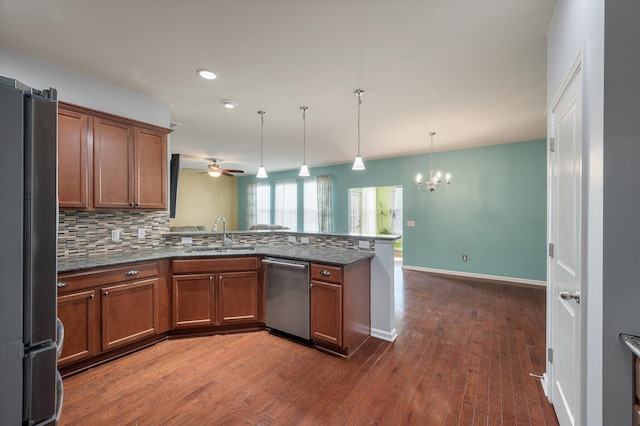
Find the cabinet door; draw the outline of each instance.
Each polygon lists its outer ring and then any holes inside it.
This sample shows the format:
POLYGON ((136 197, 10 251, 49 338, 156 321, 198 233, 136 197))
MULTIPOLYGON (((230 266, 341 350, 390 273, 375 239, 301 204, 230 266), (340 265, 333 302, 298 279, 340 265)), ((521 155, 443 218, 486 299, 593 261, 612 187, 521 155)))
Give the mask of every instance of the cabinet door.
POLYGON ((257 272, 238 272, 234 273, 226 273, 218 274, 219 302, 220 323, 224 324, 246 322, 258 321, 258 276, 257 272))
POLYGON ((66 208, 87 209, 88 205, 88 163, 88 138, 90 117, 81 113, 66 110, 61 108, 58 112, 58 195, 60 208, 66 208))
POLYGON ((150 130, 135 128, 135 178, 134 203, 136 208, 153 209, 167 209, 167 155, 166 136, 161 133, 150 130))
POLYGON ((124 209, 133 208, 133 158, 134 154, 133 145, 133 127, 117 122, 96 118, 94 122, 94 206, 98 208, 113 208, 124 209))
POLYGON ((311 286, 311 338, 314 340, 320 340, 338 346, 342 346, 342 289, 340 285, 316 281, 312 281, 311 286))
POLYGON ((98 343, 99 324, 97 312, 97 305, 96 290, 90 290, 86 291, 81 291, 58 297, 58 316, 64 325, 65 335, 63 345, 63 349, 58 364, 60 366, 74 362, 95 355, 99 352, 98 343))
POLYGON ((201 274, 197 275, 173 276, 173 328, 184 328, 214 325, 214 279, 213 275, 207 274, 201 274))
POLYGON ((158 278, 152 278, 102 288, 101 316, 102 320, 102 350, 106 350, 126 344, 147 336, 156 335, 158 327, 158 278))

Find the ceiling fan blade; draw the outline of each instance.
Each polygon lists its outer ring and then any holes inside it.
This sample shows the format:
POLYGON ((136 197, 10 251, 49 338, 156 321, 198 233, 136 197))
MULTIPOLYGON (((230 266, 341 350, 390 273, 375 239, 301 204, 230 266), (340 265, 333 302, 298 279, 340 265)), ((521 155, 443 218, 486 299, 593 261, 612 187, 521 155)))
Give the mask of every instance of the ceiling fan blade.
POLYGON ((223 170, 221 173, 221 174, 225 176, 234 177, 234 174, 233 176, 230 172, 229 174, 228 172, 223 170))
POLYGON ((232 173, 244 173, 244 171, 243 170, 229 169, 223 169, 223 172, 232 173))

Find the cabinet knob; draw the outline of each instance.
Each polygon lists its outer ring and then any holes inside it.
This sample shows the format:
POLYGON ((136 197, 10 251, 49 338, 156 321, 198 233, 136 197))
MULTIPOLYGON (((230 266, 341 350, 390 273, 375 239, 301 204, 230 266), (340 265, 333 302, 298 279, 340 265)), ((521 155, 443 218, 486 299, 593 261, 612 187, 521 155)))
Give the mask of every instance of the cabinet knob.
POLYGON ((314 285, 313 283, 310 283, 309 287, 310 285, 310 288, 315 286, 314 285))
POLYGON ((123 275, 128 276, 134 276, 139 274, 139 271, 137 270, 130 270, 132 271, 128 271, 123 275))
POLYGON ((129 205, 130 207, 134 207, 134 203, 132 202, 130 202, 129 205))
POLYGON ((89 295, 89 299, 94 299, 94 293, 92 293, 89 295))
POLYGON ((140 205, 139 201, 138 203, 137 201, 135 204, 135 207, 139 207, 140 205))
POLYGON ((331 272, 327 270, 322 270, 321 273, 323 276, 330 276, 331 274, 331 272))
POLYGON ((106 291, 102 294, 105 296, 108 296, 109 292, 108 294, 108 291, 106 291))
POLYGON ((69 283, 67 282, 57 282, 57 287, 60 288, 66 287, 69 283))

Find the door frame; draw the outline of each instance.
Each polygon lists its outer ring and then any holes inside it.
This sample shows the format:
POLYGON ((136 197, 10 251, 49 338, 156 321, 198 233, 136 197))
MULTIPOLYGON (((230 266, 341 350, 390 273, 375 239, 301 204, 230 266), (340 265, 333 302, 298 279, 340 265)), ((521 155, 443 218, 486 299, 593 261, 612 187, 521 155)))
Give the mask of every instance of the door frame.
MULTIPOLYGON (((549 138, 555 138, 555 117, 552 111, 558 104, 574 80, 578 72, 582 72, 581 99, 582 106, 581 117, 582 134, 581 143, 581 208, 580 220, 581 238, 580 268, 581 282, 581 308, 578 313, 580 324, 580 345, 577 352, 581 358, 575 362, 580 362, 579 370, 581 379, 578 391, 578 402, 577 413, 580 421, 586 419, 586 388, 584 379, 586 375, 587 311, 586 307, 588 294, 587 281, 587 239, 588 153, 587 132, 585 128, 585 118, 587 111, 586 93, 585 60, 586 46, 583 42, 565 78, 550 103, 547 118, 549 138)), ((547 259, 546 348, 546 370, 541 381, 548 400, 553 404, 554 381, 550 350, 553 351, 557 328, 555 314, 558 290, 552 278, 551 269, 552 258, 548 254, 547 259)), ((553 177, 555 170, 550 148, 548 145, 547 154, 547 244, 554 243, 552 223, 554 205, 553 177)))

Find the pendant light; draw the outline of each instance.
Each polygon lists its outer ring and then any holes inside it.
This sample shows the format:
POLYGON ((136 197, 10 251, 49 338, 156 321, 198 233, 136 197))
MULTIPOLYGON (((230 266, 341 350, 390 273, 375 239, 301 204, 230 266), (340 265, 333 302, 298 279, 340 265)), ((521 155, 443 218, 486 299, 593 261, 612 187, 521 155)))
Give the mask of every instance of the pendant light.
POLYGON ((365 170, 365 168, 362 157, 360 153, 360 114, 361 100, 361 96, 364 91, 357 88, 354 92, 358 99, 358 103, 357 126, 357 155, 353 164, 352 170, 365 170))
POLYGON ((265 169, 263 165, 263 137, 264 117, 265 111, 260 110, 258 113, 260 115, 261 119, 261 126, 260 149, 260 164, 257 175, 255 176, 258 178, 267 178, 268 176, 265 169))
POLYGON ((306 177, 310 176, 308 168, 306 164, 306 110, 309 108, 306 106, 301 106, 300 109, 302 111, 303 125, 303 162, 299 174, 300 177, 306 177))

